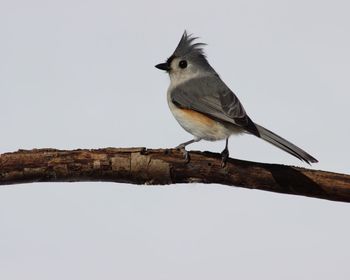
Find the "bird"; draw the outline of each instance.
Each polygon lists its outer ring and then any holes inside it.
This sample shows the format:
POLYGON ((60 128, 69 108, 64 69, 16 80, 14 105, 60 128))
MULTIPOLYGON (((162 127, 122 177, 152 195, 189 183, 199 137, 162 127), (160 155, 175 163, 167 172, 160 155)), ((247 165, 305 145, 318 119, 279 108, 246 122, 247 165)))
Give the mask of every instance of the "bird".
POLYGON ((264 140, 297 158, 309 164, 318 162, 318 160, 300 148, 275 133, 252 121, 238 98, 222 80, 218 74, 208 62, 204 49, 205 43, 197 42, 198 38, 189 33, 185 30, 173 54, 163 63, 155 65, 155 67, 168 73, 170 78, 170 84, 167 91, 167 99, 168 105, 173 115, 182 128, 194 136, 194 138, 175 147, 182 150, 187 163, 189 160, 189 154, 186 148, 188 145, 202 140, 212 141, 225 140, 225 149, 221 152, 222 166, 225 166, 229 157, 228 142, 230 136, 244 133, 253 135, 264 140))

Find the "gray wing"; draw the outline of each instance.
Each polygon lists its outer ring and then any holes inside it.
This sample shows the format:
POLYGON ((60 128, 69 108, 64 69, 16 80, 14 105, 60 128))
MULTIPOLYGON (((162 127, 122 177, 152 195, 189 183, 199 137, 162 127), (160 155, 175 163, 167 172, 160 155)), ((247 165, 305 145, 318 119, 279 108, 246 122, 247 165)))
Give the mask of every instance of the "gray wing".
POLYGON ((216 76, 196 78, 182 84, 174 88, 170 93, 172 102, 180 108, 191 109, 212 117, 218 120, 230 123, 238 126, 259 137, 259 133, 255 125, 248 116, 239 100, 235 95, 216 74, 216 76))

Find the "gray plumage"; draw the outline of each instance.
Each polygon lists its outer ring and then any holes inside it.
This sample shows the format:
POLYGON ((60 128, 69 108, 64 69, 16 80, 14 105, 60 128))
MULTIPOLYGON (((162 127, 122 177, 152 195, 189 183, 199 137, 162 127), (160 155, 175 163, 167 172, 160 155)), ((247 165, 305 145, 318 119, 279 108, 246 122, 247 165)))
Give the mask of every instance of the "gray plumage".
POLYGON ((186 31, 185 31, 180 41, 173 54, 176 57, 184 57, 188 55, 192 56, 192 57, 196 56, 200 56, 205 57, 204 49, 202 47, 206 45, 205 43, 194 43, 194 41, 199 38, 198 37, 194 37, 190 35, 188 35, 186 31))
POLYGON ((195 139, 184 143, 180 146, 184 147, 189 144, 202 139, 213 140, 226 139, 225 155, 228 157, 227 140, 230 135, 239 132, 245 132, 257 136, 303 161, 308 163, 313 162, 317 162, 317 160, 300 148, 276 134, 253 122, 247 114, 244 108, 235 94, 228 88, 208 62, 202 47, 206 44, 193 42, 198 38, 190 36, 185 32, 172 56, 168 59, 166 63, 157 65, 157 68, 168 71, 171 79, 171 83, 168 92, 168 100, 170 108, 182 127, 194 135, 195 139), (215 129, 221 134, 216 137, 212 136, 214 127, 205 126, 201 123, 197 123, 185 116, 181 109, 192 110, 210 118, 215 121, 215 129))
POLYGON ((226 122, 243 128, 249 132, 259 137, 259 133, 254 124, 246 113, 242 105, 236 96, 224 83, 217 75, 203 77, 195 78, 188 81, 175 88, 171 91, 171 98, 174 104, 185 109, 190 109, 208 115, 217 120, 226 122))
POLYGON ((195 63, 197 67, 199 67, 205 69, 210 68, 207 70, 211 70, 215 72, 215 71, 210 65, 206 58, 206 56, 203 47, 207 44, 203 43, 194 43, 194 41, 199 38, 198 37, 194 37, 190 35, 188 35, 186 31, 185 31, 180 41, 173 54, 168 59, 166 63, 170 65, 173 59, 176 58, 182 58, 195 63))

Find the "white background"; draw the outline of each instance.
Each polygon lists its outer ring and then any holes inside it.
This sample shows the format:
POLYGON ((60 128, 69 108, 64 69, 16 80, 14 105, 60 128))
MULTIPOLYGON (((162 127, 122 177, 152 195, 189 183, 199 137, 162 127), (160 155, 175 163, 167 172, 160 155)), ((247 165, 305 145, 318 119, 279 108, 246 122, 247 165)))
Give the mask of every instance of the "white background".
MULTIPOLYGON (((171 55, 185 29, 198 36, 207 44, 206 51, 211 64, 241 100, 252 119, 299 145, 320 160, 311 168, 349 173, 349 113, 350 22, 348 1, 213 1, 209 4, 202 1, 78 1, 74 0, 48 1, 0 0, 0 115, 1 125, 0 152, 49 147, 63 149, 144 146, 149 148, 172 147, 191 138, 174 120, 166 104, 167 75, 153 67, 171 55)), ((350 237, 350 207, 343 203, 214 185, 193 184, 161 187, 152 187, 105 183, 43 183, 23 185, 0 187, 0 279, 284 279, 349 279, 350 237)), ((230 139, 230 152, 232 157, 249 160, 306 166, 289 155, 251 136, 230 139)), ((199 150, 222 151, 225 142, 211 143, 203 141, 189 148, 199 150)))

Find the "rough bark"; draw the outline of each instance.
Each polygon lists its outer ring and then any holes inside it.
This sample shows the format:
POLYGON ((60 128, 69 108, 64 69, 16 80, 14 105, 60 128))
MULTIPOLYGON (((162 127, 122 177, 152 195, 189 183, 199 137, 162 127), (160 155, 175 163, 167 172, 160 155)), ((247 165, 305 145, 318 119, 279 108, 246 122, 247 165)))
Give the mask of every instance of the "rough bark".
POLYGON ((338 201, 350 202, 350 175, 308 169, 297 167, 252 162, 233 159, 229 159, 226 166, 222 169, 220 155, 207 152, 190 152, 190 163, 185 163, 181 151, 174 149, 117 148, 105 148, 107 149, 85 150, 80 149, 69 151, 64 150, 48 149, 21 150, 11 153, 0 154, 0 185, 5 185, 38 182, 66 182, 89 181, 121 182, 134 184, 161 185, 181 183, 212 183, 290 194, 306 196, 338 201))

